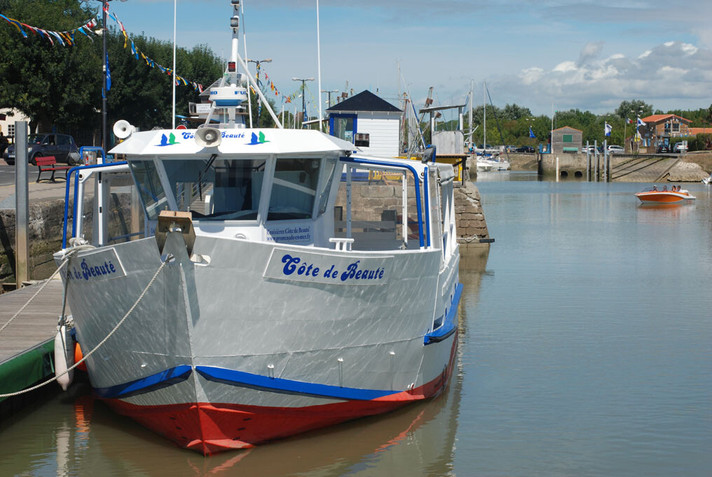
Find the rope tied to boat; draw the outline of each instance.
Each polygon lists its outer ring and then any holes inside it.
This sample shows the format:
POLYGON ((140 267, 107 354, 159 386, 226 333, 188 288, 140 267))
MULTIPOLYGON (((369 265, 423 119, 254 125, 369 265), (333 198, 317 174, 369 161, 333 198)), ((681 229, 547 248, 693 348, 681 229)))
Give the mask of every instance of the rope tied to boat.
MULTIPOLYGON (((132 313, 142 300, 150 288, 151 288, 166 264, 173 260, 174 256, 169 254, 156 271, 151 279, 134 303, 105 338, 101 341, 80 360, 63 372, 43 382, 31 387, 16 392, 4 394, 0 394, 0 399, 12 397, 31 392, 45 386, 50 383, 54 382, 74 369, 82 363, 102 346, 120 327, 132 313)), ((59 270, 68 262, 70 257, 67 258, 58 269, 59 270)))
POLYGON ((85 246, 79 246, 66 253, 66 257, 60 265, 52 274, 39 288, 21 308, 0 328, 0 333, 16 318, 26 309, 29 305, 44 289, 50 281, 54 279, 57 275, 67 264, 73 255, 82 250, 88 247, 85 246))

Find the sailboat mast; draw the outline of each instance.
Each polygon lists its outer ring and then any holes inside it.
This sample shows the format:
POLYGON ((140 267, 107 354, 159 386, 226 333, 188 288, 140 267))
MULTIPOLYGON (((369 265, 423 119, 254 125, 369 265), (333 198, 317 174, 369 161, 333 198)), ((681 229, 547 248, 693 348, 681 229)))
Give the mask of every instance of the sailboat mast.
POLYGON ((486 153, 486 147, 487 143, 486 138, 486 103, 487 105, 486 96, 486 82, 483 82, 483 137, 483 153, 486 153))

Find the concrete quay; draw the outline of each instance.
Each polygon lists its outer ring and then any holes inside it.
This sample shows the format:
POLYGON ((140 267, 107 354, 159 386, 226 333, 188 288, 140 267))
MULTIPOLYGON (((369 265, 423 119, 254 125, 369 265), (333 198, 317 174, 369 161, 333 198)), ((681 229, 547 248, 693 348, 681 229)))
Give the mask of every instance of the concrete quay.
POLYGON ((653 154, 627 155, 615 154, 608 157, 609 163, 605 164, 603 155, 589 157, 585 154, 577 153, 564 153, 560 154, 542 154, 537 157, 537 170, 542 177, 557 178, 561 180, 572 179, 587 180, 606 180, 616 182, 646 182, 650 183, 663 182, 698 182, 710 176, 710 166, 706 153, 699 154, 691 153, 682 155, 668 154, 653 154))

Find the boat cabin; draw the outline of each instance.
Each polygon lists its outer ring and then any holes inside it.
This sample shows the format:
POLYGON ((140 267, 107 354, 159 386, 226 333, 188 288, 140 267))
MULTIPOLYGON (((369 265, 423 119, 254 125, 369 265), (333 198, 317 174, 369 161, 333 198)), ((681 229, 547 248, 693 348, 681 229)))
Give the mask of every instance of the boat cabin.
MULTIPOLYGON (((271 242, 346 250, 395 250, 437 248, 452 250, 456 245, 452 192, 454 176, 450 165, 393 159, 377 159, 352 155, 353 145, 317 131, 280 129, 261 131, 245 129, 224 130, 219 145, 205 148, 195 141, 196 130, 138 132, 132 139, 117 146, 112 152, 125 158, 137 189, 145 216, 145 235, 155 235, 160 213, 164 210, 190 212, 195 233, 261 242, 271 242)), ((80 223, 74 232, 75 237, 82 235, 81 214, 75 213, 80 223)))

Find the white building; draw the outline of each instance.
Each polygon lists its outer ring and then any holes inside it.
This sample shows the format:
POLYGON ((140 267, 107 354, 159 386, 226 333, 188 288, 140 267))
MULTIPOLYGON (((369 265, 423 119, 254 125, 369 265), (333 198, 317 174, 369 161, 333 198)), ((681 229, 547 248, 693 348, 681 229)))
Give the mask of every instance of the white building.
POLYGON ((15 133, 15 121, 25 121, 29 123, 30 119, 18 110, 10 108, 0 109, 0 131, 7 137, 14 137, 15 133))
POLYGON ((399 133, 402 111, 369 91, 365 90, 327 109, 329 120, 329 134, 352 142, 367 155, 374 155, 386 157, 395 157, 399 155, 399 133))

